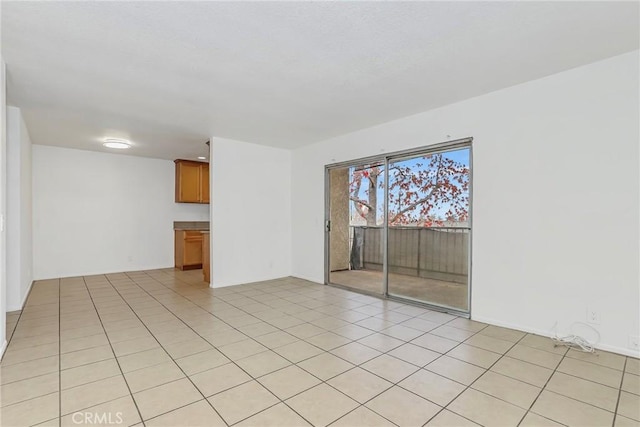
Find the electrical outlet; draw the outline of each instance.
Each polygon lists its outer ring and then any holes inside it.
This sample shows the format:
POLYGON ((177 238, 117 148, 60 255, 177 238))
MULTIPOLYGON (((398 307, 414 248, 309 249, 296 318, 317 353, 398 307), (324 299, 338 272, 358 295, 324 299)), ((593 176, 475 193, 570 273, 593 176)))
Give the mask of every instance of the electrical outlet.
POLYGON ((640 340, 638 335, 629 335, 629 348, 636 351, 640 350, 640 340))
POLYGON ((597 309, 593 308, 587 308, 587 322, 591 324, 599 325, 601 322, 600 312, 597 309))

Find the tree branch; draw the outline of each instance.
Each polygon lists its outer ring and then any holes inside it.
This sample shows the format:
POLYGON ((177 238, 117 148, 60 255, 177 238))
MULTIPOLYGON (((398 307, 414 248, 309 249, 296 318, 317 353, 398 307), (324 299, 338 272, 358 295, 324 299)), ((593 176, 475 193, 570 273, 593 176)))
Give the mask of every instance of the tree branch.
POLYGON ((390 223, 394 223, 397 219, 405 213, 416 208, 419 205, 429 200, 431 197, 433 193, 438 187, 439 186, 434 186, 436 187, 432 187, 428 195, 418 200, 397 212, 394 216, 390 221, 390 223))
POLYGON ((352 201, 362 205, 368 208, 368 209, 372 209, 371 205, 368 203, 364 201, 353 196, 351 196, 348 198, 352 201))

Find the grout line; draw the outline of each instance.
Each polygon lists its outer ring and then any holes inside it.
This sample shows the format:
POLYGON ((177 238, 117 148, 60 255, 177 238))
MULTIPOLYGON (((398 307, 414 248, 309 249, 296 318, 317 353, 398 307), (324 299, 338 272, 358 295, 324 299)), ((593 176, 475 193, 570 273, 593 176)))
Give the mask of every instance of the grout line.
MULTIPOLYGON (((158 340, 148 326, 146 325, 127 301, 126 298, 122 297, 122 294, 105 274, 106 279, 113 288, 123 299, 123 300, 129 307, 133 312, 133 313, 152 336, 154 340, 158 343, 159 347, 162 348, 169 357, 182 372, 192 385, 202 396, 209 404, 212 408, 220 417, 227 424, 226 422, 214 407, 208 401, 204 395, 178 363, 176 361, 171 354, 169 354, 162 344, 158 340)), ((135 282, 136 281, 131 280, 131 284, 138 287, 148 294, 151 298, 155 298, 135 282)), ((141 413, 140 416, 143 424, 145 424, 145 421, 141 413)), ((164 415, 159 413, 157 416, 164 415)), ((135 403, 135 399, 132 394, 133 399, 135 403)), ((157 386, 152 388, 159 387, 157 386)), ((136 405, 137 408, 137 402, 136 405)))
MULTIPOLYGON (((156 299, 164 308, 186 325, 190 329, 208 343, 215 349, 225 356, 232 363, 239 369, 246 373, 246 374, 252 379, 241 384, 235 385, 235 386, 223 391, 221 391, 209 397, 211 397, 229 390, 231 389, 247 383, 251 381, 256 381, 262 387, 275 397, 279 401, 276 403, 268 407, 241 420, 237 421, 237 423, 241 422, 245 419, 252 417, 280 403, 283 403, 288 406, 285 402, 268 389, 261 384, 257 379, 260 378, 280 370, 285 369, 290 366, 295 365, 289 360, 280 355, 272 349, 269 348, 263 345, 254 338, 247 335, 242 332, 232 325, 214 315, 210 312, 200 307, 203 311, 207 312, 210 315, 221 321, 229 326, 234 330, 246 336, 247 338, 252 340, 257 343, 266 348, 266 350, 262 352, 257 353, 246 357, 251 357, 257 354, 263 353, 268 351, 272 351, 282 357, 291 364, 284 367, 273 371, 263 375, 259 377, 255 377, 246 371, 233 360, 225 355, 218 348, 218 347, 211 344, 187 323, 168 308, 161 302, 156 299)), ((307 421, 302 415, 297 412, 292 408, 291 408, 295 413, 307 421)), ((208 400, 209 399, 205 397, 212 408, 217 412, 218 412, 208 400)), ((168 289, 165 285, 160 282, 157 282, 164 286, 168 289)), ((189 299, 179 294, 182 298, 189 299)), ((199 389, 198 389, 196 385, 196 389, 202 394, 199 389)), ((282 331, 281 329, 274 326, 280 331, 282 331)), ((290 396, 290 397, 286 399, 289 399, 295 396, 290 396)), ((191 301, 189 300, 190 303, 196 305, 191 301)), ((140 287, 147 292, 145 288, 140 287)), ((300 338, 296 337, 298 340, 302 340, 300 338)), ((235 343, 230 343, 227 345, 231 345, 235 343)), ((153 295, 149 294, 154 299, 153 295)), ((319 377, 318 380, 322 381, 319 377)), ((307 391, 305 390, 299 393, 307 391)), ((244 310, 239 309, 243 312, 244 310)), ((210 369, 215 369, 214 367, 210 369)), ((226 420, 223 421, 226 423, 226 420)))
MULTIPOLYGON (((369 360, 372 360, 379 357, 392 351, 396 348, 410 342, 404 340, 393 337, 390 336, 382 333, 382 331, 371 330, 371 329, 364 327, 372 332, 369 336, 377 333, 393 339, 396 339, 403 342, 400 345, 388 350, 387 352, 381 352, 381 354, 369 360)), ((332 386, 326 382, 350 370, 355 369, 355 367, 360 367, 361 363, 360 365, 356 365, 344 372, 339 373, 332 377, 325 380, 318 378, 321 382, 334 389, 344 395, 346 395, 346 394, 332 386)), ((398 323, 391 321, 392 325, 388 327, 398 325, 407 321, 415 318, 419 318, 419 316, 421 316, 426 313, 420 313, 416 315, 408 315, 408 318, 403 320, 403 321, 398 323)), ((386 320, 378 317, 375 317, 385 313, 385 310, 381 311, 383 312, 376 314, 378 315, 369 316, 364 319, 361 319, 357 322, 371 318, 375 318, 381 320, 381 321, 385 321, 386 320)), ((454 320, 460 316, 455 316, 454 318, 447 321, 433 328, 432 330, 444 325, 454 320)), ((307 339, 312 338, 316 335, 304 338, 295 337, 300 340, 312 345, 311 343, 308 343, 307 339)), ((330 353, 330 351, 335 349, 327 350, 321 349, 324 353, 328 353, 336 357, 341 358, 337 355, 333 355, 335 354, 330 353)), ((413 339, 415 339, 428 333, 428 332, 417 330, 418 331, 423 332, 415 338, 413 339)), ((387 389, 382 392, 368 400, 366 401, 368 402, 376 397, 381 394, 388 390, 389 389, 387 389)), ((385 381, 389 381, 386 379, 381 377, 375 373, 368 371, 366 371, 385 380, 385 381)), ((325 312, 319 312, 325 315, 325 317, 334 317, 330 314, 324 313, 325 312)), ((349 325, 350 324, 358 326, 363 327, 359 325, 358 325, 354 322, 350 322, 346 321, 349 325)), ((360 404, 353 410, 365 405, 358 402, 356 403, 360 404)), ((390 387, 392 387, 396 385, 401 381, 405 379, 403 378, 397 382, 390 387)), ((368 306, 373 304, 375 303, 372 303, 368 304, 364 304, 359 307, 368 306)), ((354 310, 353 308, 349 309, 349 308, 340 311, 349 311, 354 310)), ((234 305, 238 310, 244 311, 242 308, 234 305)), ((342 359, 349 363, 353 365, 355 365, 349 361, 345 359, 342 359)), ((311 358, 321 355, 323 353, 310 357, 311 358)), ((407 305, 400 305, 402 306, 397 308, 402 308, 406 306, 407 305)), ((296 395, 289 397, 287 400, 292 398, 296 396, 297 394, 296 395)), ((286 332, 286 330, 283 330, 279 328, 281 332, 286 332)), ((296 363, 296 366, 300 363, 304 361, 300 361, 296 363)), ((407 377, 414 374, 416 372, 412 372, 411 374, 407 376, 407 377)), ((349 342, 355 342, 359 340, 357 340, 352 340, 349 342)), ((408 390, 407 391, 415 395, 412 391, 408 390)), ((475 334, 481 330, 474 332, 475 333, 471 336, 475 335, 475 334)), ((367 314, 368 313, 358 312, 363 314, 367 314)), ((309 322, 305 322, 311 324, 313 325, 313 323, 309 322)), ((386 419, 385 417, 379 414, 377 415, 379 415, 386 419)), ((312 376, 316 376, 311 373, 310 371, 309 374, 314 375, 312 376)), ((285 401, 284 403, 288 406, 289 406, 285 401)), ((430 311, 432 310, 425 309, 425 310, 430 311)), ((382 329, 386 331, 387 328, 382 329)), ((374 350, 379 351, 378 349, 374 349, 374 350)), ((423 397, 416 395, 417 396, 421 398, 423 397)), ((390 355, 388 356, 392 357, 394 356, 390 355)), ((249 297, 247 298, 254 299, 250 297, 249 297)), ((325 332, 322 333, 327 333, 325 329, 325 332)), ((362 339, 366 338, 367 337, 363 337, 362 339)), ((367 361, 362 364, 369 362, 367 361)), ((328 304, 331 305, 335 305, 333 304, 328 304)), ((403 314, 405 313, 401 313, 399 314, 403 314)), ((303 370, 305 369, 301 367, 303 370)), ((421 369, 420 366, 419 369, 421 369)), ((299 394, 303 392, 298 393, 299 394)), ((350 291, 345 291, 348 292, 350 291)), ((423 307, 418 307, 421 308, 423 307)), ((339 319, 342 320, 344 319, 339 319)), ((433 322, 436 323, 438 322, 433 322)), ((410 328, 413 329, 415 328, 410 328)), ((365 344, 360 344, 363 345, 365 344)), ((371 348, 373 347, 368 347, 371 348)), ((439 356, 440 357, 443 355, 439 356)), ((304 359, 307 360, 309 359, 304 359)), ((404 362, 407 363, 409 362, 404 362)))
MULTIPOLYGON (((482 377, 488 372, 490 371, 492 367, 496 365, 508 352, 527 336, 526 332, 521 338, 514 342, 512 344, 500 357, 487 368, 481 368, 485 371, 480 375, 468 385, 459 393, 452 399, 450 401, 447 405, 443 406, 441 411, 438 412, 434 417, 446 409, 453 413, 476 423, 479 423, 475 420, 471 420, 463 415, 456 412, 450 409, 448 409, 451 404, 456 400, 464 393, 471 388, 473 384, 474 384, 482 377)), ((479 333, 485 329, 490 325, 488 325, 483 328, 475 333, 473 335, 449 350, 443 356, 468 340, 474 336, 480 335, 487 336, 479 333)), ((517 407, 517 406, 513 404, 495 396, 483 392, 479 390, 473 389, 474 390, 480 392, 489 396, 495 399, 502 401, 511 405, 517 407)), ((526 415, 526 410, 525 413, 519 421, 519 424, 526 415)))
MULTIPOLYGON (((238 423, 244 420, 245 419, 252 417, 278 404, 279 403, 283 403, 298 415, 302 418, 309 422, 307 419, 292 408, 283 400, 281 399, 268 389, 265 386, 265 389, 276 398, 279 402, 275 403, 275 404, 268 407, 241 420, 237 421, 238 423)), ((210 312, 200 307, 202 309, 210 315, 218 319, 232 328, 238 332, 244 335, 249 339, 251 339, 261 345, 263 345, 260 343, 252 337, 250 337, 238 330, 237 328, 223 320, 214 315, 210 312)), ((233 360, 229 359, 231 362, 248 375, 251 379, 243 384, 244 384, 251 381, 255 381, 259 383, 261 387, 264 387, 257 379, 263 377, 255 377, 247 372, 241 367, 233 360)), ((188 324, 165 306, 159 301, 157 302, 159 302, 169 311, 175 316, 192 330, 192 331, 200 336, 204 339, 204 338, 188 324)), ((298 365, 285 358, 283 359, 287 360, 291 364, 287 366, 271 372, 264 375, 263 376, 269 375, 269 374, 286 368, 293 365, 298 365)), ((292 398, 299 394, 300 394, 308 390, 309 389, 307 389, 287 398, 287 400, 292 398)), ((268 349, 263 352, 270 351, 271 351, 277 354, 273 349, 269 349, 268 347, 264 346, 264 347, 268 349)), ((296 337, 298 340, 307 342, 303 338, 296 337)), ((321 378, 316 377, 321 383, 325 383, 324 382, 321 378)), ((283 330, 273 325, 271 325, 275 327, 280 331, 284 332, 283 330)), ((178 293, 182 298, 189 299, 178 293)), ((240 308, 233 306, 240 310, 244 312, 245 311, 240 308)), ((237 387, 242 384, 241 384, 234 386, 229 389, 237 387)), ((164 285, 160 282, 158 282, 164 286, 168 289, 170 289, 164 285)), ((216 349, 217 351, 217 347, 212 345, 212 347, 216 349)), ((189 300, 189 302, 195 305, 192 301, 189 300)), ((219 394, 225 391, 221 391, 221 392, 215 394, 219 394)), ((316 376, 310 373, 309 373, 310 375, 314 376, 316 376)), ((315 355, 310 357, 310 358, 315 357, 315 355)), ((214 406, 209 402, 212 407, 214 406)), ((228 345, 233 344, 232 342, 228 345)), ((254 355, 250 355, 249 357, 253 356, 254 355)), ((320 385, 318 384, 313 387, 320 385)), ((149 295, 153 298, 151 294, 149 295)), ((246 297, 252 299, 254 298, 246 297)), ((311 344, 309 343, 309 345, 313 345, 311 344)), ((319 349, 323 351, 325 350, 319 349)), ((226 355, 224 356, 228 358, 226 355)), ((143 289, 145 288, 140 287, 143 289)), ((226 391, 230 389, 225 390, 226 391)), ((260 353, 255 353, 258 354, 260 353)), ((216 368, 211 368, 214 369, 216 368)))
MULTIPOLYGON (((355 369, 355 367, 359 367, 361 365, 356 365, 345 359, 342 360, 346 360, 349 364, 354 365, 353 368, 347 370, 347 371, 339 373, 332 377, 328 378, 325 380, 323 380, 317 377, 316 378, 321 381, 321 385, 323 383, 337 391, 342 394, 346 396, 346 394, 342 392, 343 391, 337 389, 327 382, 328 381, 350 370, 355 369)), ((398 347, 407 343, 409 342, 404 340, 393 337, 391 337, 385 334, 382 334, 393 339, 398 339, 398 340, 403 342, 404 343, 400 345, 388 350, 387 352, 381 352, 381 354, 369 360, 372 360, 383 355, 384 354, 386 354, 391 351, 398 347)), ((310 358, 306 359, 305 360, 307 360, 314 357, 319 356, 324 353, 328 353, 333 356, 336 357, 340 358, 340 357, 329 352, 334 349, 329 350, 319 349, 323 351, 324 352, 317 355, 311 356, 310 358)), ((307 339, 312 338, 316 335, 304 338, 295 337, 299 340, 303 341, 311 345, 313 344, 309 343, 308 343, 307 339)), ((420 314, 409 316, 408 319, 403 320, 403 322, 417 317, 422 315, 425 313, 420 313, 420 314)), ((308 390, 309 389, 307 389, 287 398, 287 400, 288 400, 308 390)), ((454 318, 434 328, 435 329, 451 321, 455 320, 455 318, 454 318)), ((365 405, 358 402, 357 401, 358 405, 354 410, 360 407, 365 405)), ((371 335, 376 333, 381 334, 381 332, 382 331, 372 331, 371 335)), ((416 338, 426 334, 428 332, 421 331, 419 331, 423 333, 419 335, 416 338)), ((234 307, 244 312, 244 310, 240 307, 234 305, 234 307)), ((324 313, 322 314, 325 314, 325 317, 334 317, 329 314, 324 313)), ((283 401, 284 404, 288 406, 295 412, 297 413, 294 409, 290 407, 287 403, 283 401)), ((380 376, 370 371, 366 371, 374 375, 379 377, 380 376)), ((404 380, 404 378, 402 378, 402 379, 391 386, 397 385, 400 381, 404 380)), ((389 322, 394 324, 392 326, 398 325, 400 323, 391 322, 389 322)), ((300 363, 304 361, 304 360, 303 360, 296 363, 295 362, 296 367, 300 363)), ((286 331, 276 327, 277 328, 282 332, 286 332, 286 331)), ((310 375, 315 376, 313 373, 307 371, 310 375)), ((344 311, 349 311, 354 309, 347 309, 345 310, 341 310, 344 311)), ((319 335, 328 332, 325 330, 326 331, 318 334, 317 335, 319 335)), ((407 377, 414 374, 414 372, 410 373, 407 377)), ((375 396, 370 399, 367 402, 375 398, 377 396, 375 396)), ((376 316, 374 316, 370 316, 366 318, 372 318, 376 316)), ((309 322, 305 322, 311 324, 314 326, 317 326, 309 322)), ((385 312, 383 311, 382 313, 378 313, 378 316, 379 315, 385 312)), ((348 322, 346 323, 355 324, 352 322, 348 322)), ((350 342, 355 342, 355 340, 351 340, 350 342)), ((369 304, 364 304, 363 306, 367 305, 371 305, 369 304)), ((414 394, 416 394, 412 392, 408 390, 406 390, 414 394)), ((249 297, 245 297, 247 298, 254 299, 250 297, 249 297)), ((389 380, 382 378, 386 381, 388 381, 389 380)), ((273 349, 269 349, 269 350, 274 351, 273 349)), ((367 361, 368 362, 363 362, 363 364, 369 362, 367 361)), ((383 319, 379 319, 383 321, 385 320, 383 319)), ((392 357, 394 356, 390 355, 388 356, 392 357)), ((256 378, 252 376, 252 378, 256 379, 256 378)), ((384 391, 380 393, 380 394, 384 393, 384 391)), ((351 399, 348 395, 347 397, 351 399)), ((421 398, 423 397, 419 396, 417 396, 421 398)), ((304 370, 304 368, 300 367, 301 368, 304 370)), ((328 305, 332 305, 334 304, 330 304, 328 305)), ((376 349, 376 351, 380 351, 378 350, 376 349)), ((335 347, 337 348, 341 347, 339 346, 340 347, 335 347)), ((252 416, 256 415, 254 414, 255 415, 250 415, 252 416)), ((298 414, 298 415, 302 416, 299 414, 298 414)), ((384 417, 383 417, 383 418, 387 419, 384 417)), ((362 313, 365 314, 367 313, 362 313)), ((363 320, 365 319, 360 319, 363 320)), ((367 337, 362 337, 365 338, 367 337)), ((404 362, 407 363, 409 362, 404 362)), ((422 368, 417 368, 420 369, 422 368)), ((269 374, 264 374, 267 375, 269 374)), ((315 387, 318 385, 314 386, 315 387)))
POLYGON ((618 410, 622 393, 622 387, 624 380, 624 379, 626 372, 626 366, 628 362, 628 357, 625 357, 625 360, 623 368, 622 375, 618 392, 618 397, 616 401, 616 404, 614 412, 614 416, 612 422, 612 426, 615 426, 616 419, 618 414, 618 410))
MULTIPOLYGON (((320 385, 325 384, 343 395, 350 397, 327 382, 336 377, 353 370, 357 367, 365 370, 371 374, 389 381, 374 372, 368 371, 363 365, 384 355, 395 358, 414 367, 415 371, 395 382, 391 382, 391 386, 363 403, 357 402, 357 407, 331 422, 333 423, 364 406, 369 402, 387 391, 391 388, 396 386, 425 400, 425 398, 399 385, 405 379, 424 369, 431 372, 425 367, 446 355, 453 358, 461 363, 467 363, 473 366, 477 366, 473 363, 450 356, 449 353, 462 344, 471 345, 466 342, 476 335, 484 335, 480 332, 486 329, 488 325, 476 331, 466 331, 472 334, 463 341, 454 340, 458 344, 441 354, 424 366, 414 365, 390 354, 397 348, 409 344, 416 345, 412 341, 431 333, 435 330, 444 326, 454 327, 461 330, 467 330, 450 324, 460 317, 454 315, 449 319, 443 322, 422 317, 426 313, 438 311, 428 308, 416 306, 424 311, 416 312, 409 310, 409 314, 402 310, 406 307, 414 307, 414 305, 399 303, 388 309, 386 305, 379 307, 379 301, 385 302, 389 301, 375 296, 365 296, 353 291, 333 288, 329 293, 326 288, 318 289, 307 285, 307 282, 289 278, 277 279, 238 286, 233 290, 226 288, 222 295, 218 289, 215 297, 213 288, 201 289, 195 281, 190 279, 190 275, 183 276, 171 269, 163 269, 149 272, 142 272, 110 274, 96 276, 98 280, 87 280, 88 276, 82 279, 95 313, 109 344, 114 357, 118 365, 141 419, 142 416, 124 375, 112 343, 104 324, 102 316, 94 297, 100 297, 100 308, 106 309, 105 317, 109 317, 109 322, 117 322, 117 313, 126 306, 133 317, 130 321, 137 320, 141 325, 132 326, 132 328, 144 327, 159 346, 179 368, 185 376, 219 416, 218 412, 213 406, 177 362, 181 357, 175 358, 169 353, 156 337, 156 333, 161 334, 156 326, 164 321, 145 323, 157 316, 162 316, 166 313, 170 314, 170 318, 166 322, 175 322, 185 326, 213 349, 219 352, 220 348, 208 341, 214 337, 209 335, 208 339, 203 336, 200 331, 207 326, 200 326, 199 319, 210 318, 216 322, 229 327, 228 331, 235 331, 245 338, 240 341, 225 344, 220 347, 234 344, 238 342, 251 340, 263 346, 264 350, 258 353, 244 357, 251 357, 269 351, 279 355, 278 349, 297 342, 301 342, 319 349, 320 353, 299 361, 294 362, 282 356, 289 364, 283 367, 259 376, 253 376, 241 367, 236 362, 220 352, 233 364, 248 375, 250 379, 242 384, 254 381, 260 384, 260 379, 277 372, 295 366, 304 370, 299 364, 307 360, 326 354, 348 362, 351 367, 345 371, 323 380, 310 372, 308 373, 320 382, 283 400, 276 396, 277 402, 237 422, 240 422, 268 410, 282 402, 295 413, 305 419, 285 401, 290 399, 320 385), (345 323, 341 327, 356 326, 368 330, 371 334, 357 339, 341 336, 350 341, 337 347, 328 349, 320 348, 308 341, 316 336, 333 332, 334 328, 328 328, 333 318, 345 323), (331 352, 353 343, 357 343, 381 352, 381 354, 358 365, 331 352), (386 351, 382 351, 364 344, 359 341, 378 333, 383 337, 399 340, 401 344, 386 351), (264 346, 258 339, 263 336, 277 332, 282 332, 294 336, 297 341, 276 347, 264 346), (383 331, 399 325, 413 329, 421 333, 414 338, 407 340, 388 335, 383 331), (303 338, 292 334, 287 330, 304 325, 309 325, 322 329, 320 333, 303 338), (404 324, 415 319, 420 319, 439 324, 433 328, 426 331, 404 324), (258 335, 248 335, 242 330, 250 330, 253 325, 268 325, 276 330, 258 335), (389 326, 381 330, 370 329, 358 323, 374 318, 378 322, 389 322, 389 326), (289 317, 302 321, 302 323, 285 328, 269 323, 278 319, 284 319, 289 317), (362 314, 364 318, 352 321, 340 316, 350 312, 362 314), (256 323, 240 324, 234 319, 250 315, 256 323), (386 318, 385 313, 397 313, 408 318, 398 321, 398 316, 391 321, 386 318), (258 314, 264 311, 278 312, 281 316, 263 318, 258 314), (258 311, 254 316, 250 311, 255 304, 265 305, 264 310, 258 311), (372 311, 363 309, 365 307, 378 307, 382 312, 371 315, 372 311), (309 320, 310 316, 298 317, 315 311, 320 317, 309 320), (217 307, 218 303, 222 308, 222 312, 229 313, 220 318, 217 307), (269 292, 263 291, 260 287, 266 284, 269 292), (193 317, 189 316, 191 308, 196 313, 193 317), (270 297, 266 300, 262 300, 261 296, 270 297), (319 326, 314 322, 319 322, 324 326, 319 326), (103 308, 102 302, 108 303, 103 308), (299 312, 298 308, 305 308, 299 312), (358 311, 361 307, 364 311, 358 311), (212 312, 216 310, 217 315, 212 312), (155 334, 151 329, 156 330, 155 334), (156 313, 156 309, 161 312, 156 313)), ((76 298, 73 293, 62 297, 62 279, 58 279, 58 341, 59 401, 59 423, 61 423, 62 414, 61 407, 61 370, 62 315, 71 316, 91 310, 78 310, 89 302, 88 301, 76 298), (73 307, 73 312, 63 311, 63 300, 73 307)), ((499 355, 495 362, 488 367, 479 366, 477 367, 485 371, 468 385, 458 394, 446 405, 439 410, 430 420, 431 420, 443 411, 462 394, 470 388, 496 364, 507 356, 508 351, 519 344, 529 347, 521 341, 530 334, 525 333, 503 353, 482 349, 499 355)), ((519 422, 522 422, 546 387, 561 363, 567 356, 567 352, 565 352, 544 385, 528 409, 522 408, 495 396, 478 390, 477 391, 519 408, 525 409, 525 413, 519 422)), ((200 399, 162 414, 156 415, 152 418, 155 418, 200 401, 200 399)), ((12 334, 13 338, 24 310, 20 313, 12 334)), ((145 389, 148 390, 183 379, 171 381, 145 389)), ((241 384, 213 394, 209 398, 241 385, 241 384)), ((618 400, 615 411, 620 401, 622 381, 618 392, 618 400)), ((146 349, 125 355, 127 356, 151 350, 146 349)), ((452 381, 457 382, 434 371, 434 374, 452 381)), ((207 351, 203 350, 183 357, 189 357, 207 351)), ((628 358, 622 370, 623 382, 628 358)), ((94 347, 89 347, 64 354, 87 350, 94 347)), ((219 366, 193 374, 194 375, 218 368, 219 366)), ((524 381, 505 375, 505 376, 526 384, 524 381)), ((110 332, 125 331, 130 328, 125 328, 110 332)), ((70 340, 85 338, 89 336, 70 338, 70 340)), ((133 338, 121 342, 132 341, 137 338, 133 338)), ((426 347, 418 346, 430 351, 434 351, 426 347)), ((531 347, 541 351, 547 350, 531 347)), ((534 367, 540 365, 533 363, 534 367)), ((273 393, 265 387, 269 393, 273 393)), ((24 322, 29 319, 23 318, 24 322)), ((50 335, 46 333, 42 336, 50 335)), ((445 339, 449 338, 437 336, 445 339)), ((100 362, 96 361, 88 364, 100 362)), ((526 361, 522 363, 532 363, 526 361)))
MULTIPOLYGON (((22 378, 17 380, 6 382, 1 384, 1 386, 12 384, 19 382, 33 379, 53 374, 57 371, 53 370, 52 371, 36 375, 29 377, 22 378)), ((51 356, 47 356, 50 357, 55 357, 55 355, 51 356)), ((59 368, 57 372, 60 372, 59 368)), ((36 360, 41 360, 39 359, 33 359, 36 360)), ((11 366, 16 366, 14 365, 8 365, 11 366)))
MULTIPOLYGON (((573 358, 569 354, 571 349, 569 348, 563 355, 562 359, 560 361, 552 371, 553 371, 530 406, 528 412, 530 412, 533 406, 543 392, 546 391, 595 408, 599 410, 615 414, 614 415, 614 421, 617 414, 617 403, 614 411, 609 410, 588 402, 579 399, 560 392, 547 389, 547 386, 551 379, 557 372, 562 374, 568 376, 600 386, 610 388, 618 391, 618 400, 622 391, 621 389, 626 367, 627 357, 625 357, 625 361, 623 366, 622 371, 607 366, 601 365, 585 360, 573 358), (575 375, 563 372, 558 370, 561 364, 566 358, 581 361, 596 366, 602 367, 620 372, 622 373, 620 384, 618 388, 605 384, 575 375)), ((535 414, 541 416, 540 414, 534 413, 535 414)), ((559 421, 553 420, 554 421, 560 423, 559 421)))
MULTIPOLYGON (((151 420, 155 420, 158 418, 171 413, 178 410, 185 408, 188 406, 201 402, 207 402, 207 398, 197 400, 186 404, 171 410, 154 416, 146 420, 146 422, 153 421, 151 420)), ((215 409, 214 410, 218 415, 223 422, 228 426, 227 422, 221 417, 215 409)), ((185 378, 182 378, 182 379, 171 381, 167 383, 163 384, 164 385, 179 381, 185 378)), ((151 387, 154 388, 156 387, 151 387)))
MULTIPOLYGON (((530 405, 526 412, 525 417, 530 413, 533 407, 540 397, 543 391, 547 390, 547 386, 556 373, 558 368, 567 356, 569 349, 563 353, 563 354, 560 360, 556 365, 551 374, 547 379, 542 387, 539 386, 540 390, 530 405)), ((542 417, 546 418, 545 416, 532 412, 536 415, 542 416, 542 417)), ((518 425, 520 425, 524 419, 524 416, 523 418, 518 425)), ((555 422, 560 423, 558 420, 552 420, 555 422)))
POLYGON ((82 277, 82 282, 84 285, 91 303, 98 318, 104 334, 109 344, 109 346, 113 355, 121 375, 129 392, 129 395, 135 406, 141 421, 144 426, 144 421, 141 413, 137 403, 133 397, 133 394, 126 378, 123 371, 112 344, 110 340, 103 322, 92 295, 84 277, 82 277))
MULTIPOLYGON (((1 410, 5 410, 7 408, 27 402, 31 400, 39 399, 48 396, 59 393, 57 392, 59 391, 54 391, 47 393, 36 396, 31 397, 23 400, 17 401, 7 405, 0 407, 1 410)), ((50 420, 60 418, 58 417, 48 419, 50 420)), ((39 425, 42 422, 38 422, 39 425)), ((2 415, 0 412, 0 416, 2 415)), ((1 416, 0 419, 1 421, 1 416)), ((47 421, 49 420, 44 420, 47 421)))
MULTIPOLYGON (((331 315, 326 313, 321 313, 326 317, 332 317, 331 315)), ((299 340, 306 342, 306 339, 301 339, 303 338, 295 337, 299 340)), ((324 353, 331 351, 329 350, 319 349, 324 352, 326 352, 324 353)), ((233 306, 243 311, 242 308, 235 306, 233 306)), ((260 319, 258 319, 262 322, 266 322, 264 320, 260 319)), ((258 378, 251 376, 251 378, 256 379, 258 378)), ((350 309, 344 309, 346 310, 341 310, 343 311, 347 311, 350 309)), ((242 298, 247 298, 247 296, 243 296, 242 298)), ((282 331, 282 329, 275 327, 278 329, 281 331, 282 331)), ((188 299, 182 295, 181 295, 183 298, 188 299)), ((270 349, 268 350, 274 350, 272 349, 268 348, 270 349)), ((374 331, 371 333, 375 332, 377 331, 374 331)), ((254 337, 250 337, 248 338, 252 338, 254 337)), ((297 362, 300 363, 300 362, 301 361, 297 362)), ((295 304, 297 303, 292 303, 295 304)), ((269 374, 264 374, 267 375, 269 374)), ((348 321, 347 323, 349 323, 348 321)), ((351 323, 353 323, 352 321, 351 323)), ((273 324, 272 326, 274 326, 273 324)), ((236 329, 235 327, 234 329, 236 329)), ((307 338, 309 338, 308 336, 307 338)), ((352 341, 351 339, 350 341, 352 341)), ((315 357, 314 355, 313 357, 315 357)), ((320 381, 322 381, 321 379, 320 381)))

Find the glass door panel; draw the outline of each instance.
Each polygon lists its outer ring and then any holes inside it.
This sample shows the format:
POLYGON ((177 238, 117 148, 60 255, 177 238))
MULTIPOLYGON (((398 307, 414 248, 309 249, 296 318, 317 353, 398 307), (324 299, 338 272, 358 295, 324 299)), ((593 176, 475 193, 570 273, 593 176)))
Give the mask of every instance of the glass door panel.
POLYGON ((384 163, 372 163, 338 168, 328 169, 327 190, 328 278, 329 283, 343 286, 371 293, 384 294, 383 266, 384 262, 384 163))
POLYGON ((470 147, 389 160, 388 195, 388 246, 387 251, 388 295, 400 297, 467 312, 469 307, 470 192, 470 147))

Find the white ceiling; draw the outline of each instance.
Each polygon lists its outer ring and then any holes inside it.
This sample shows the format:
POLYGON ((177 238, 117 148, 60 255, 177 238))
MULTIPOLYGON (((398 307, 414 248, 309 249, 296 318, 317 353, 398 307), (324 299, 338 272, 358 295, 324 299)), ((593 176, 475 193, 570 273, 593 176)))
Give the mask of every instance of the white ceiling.
POLYGON ((173 159, 193 157, 206 152, 205 141, 212 135, 279 147, 292 148, 420 112, 636 49, 639 42, 639 2, 173 2, 2 2, 2 54, 7 64, 9 104, 21 107, 34 143, 104 151, 99 142, 105 136, 129 137, 136 144, 127 154, 173 159))

